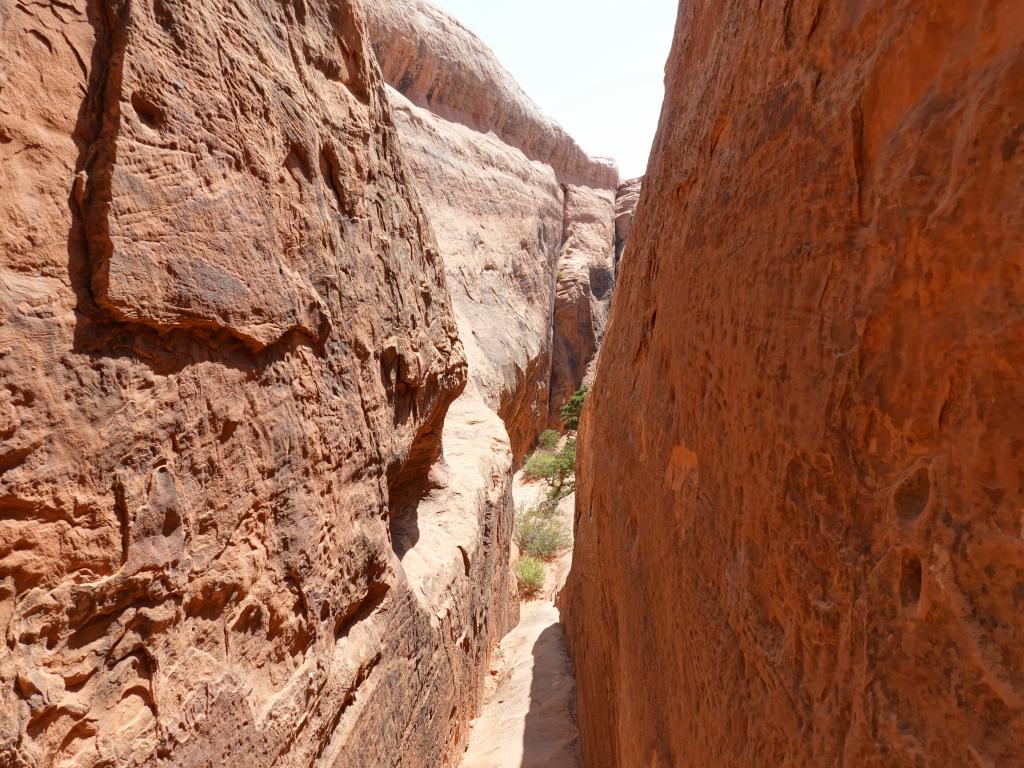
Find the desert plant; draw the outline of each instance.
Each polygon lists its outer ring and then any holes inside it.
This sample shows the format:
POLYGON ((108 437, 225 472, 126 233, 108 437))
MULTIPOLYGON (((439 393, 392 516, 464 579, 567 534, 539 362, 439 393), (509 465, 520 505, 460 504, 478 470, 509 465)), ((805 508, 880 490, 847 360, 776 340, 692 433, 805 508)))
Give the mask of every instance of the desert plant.
MULTIPOLYGON (((557 454, 539 448, 527 460, 524 467, 524 474, 529 478, 546 480, 549 486, 560 491, 566 487, 567 481, 571 484, 575 470, 577 444, 575 439, 570 438, 557 454)), ((560 498, 567 494, 563 492, 560 498)))
POLYGON ((539 560, 528 555, 521 558, 516 564, 514 568, 518 583, 520 594, 525 597, 536 595, 543 590, 545 579, 545 571, 543 563, 539 560))
POLYGON ((542 450, 537 450, 528 458, 524 466, 524 473, 527 478, 548 480, 556 471, 556 458, 554 454, 550 452, 542 450))
POLYGON ((539 448, 546 451, 554 451, 557 446, 560 439, 560 436, 558 432, 554 430, 546 430, 541 433, 538 439, 539 448))
POLYGON ((523 510, 517 516, 514 533, 514 537, 521 550, 531 556, 542 559, 551 559, 571 546, 571 538, 561 520, 555 518, 551 507, 544 505, 523 510))
POLYGON ((577 444, 575 439, 569 439, 560 451, 555 455, 551 474, 548 478, 548 482, 551 487, 548 499, 556 502, 575 490, 575 474, 577 454, 577 444))
POLYGON ((574 393, 560 411, 560 415, 567 430, 576 430, 579 426, 579 420, 582 409, 588 393, 588 388, 584 386, 574 393))

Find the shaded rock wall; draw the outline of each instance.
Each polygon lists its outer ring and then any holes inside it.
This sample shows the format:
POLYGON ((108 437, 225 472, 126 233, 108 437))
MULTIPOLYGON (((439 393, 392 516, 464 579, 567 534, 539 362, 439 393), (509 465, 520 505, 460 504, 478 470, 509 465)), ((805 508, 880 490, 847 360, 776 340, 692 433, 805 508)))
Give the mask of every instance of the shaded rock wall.
POLYGON ((507 568, 510 502, 500 466, 505 436, 494 447, 499 468, 472 466, 460 426, 483 416, 444 417, 468 379, 439 253, 401 152, 381 79, 356 4, 209 0, 162 0, 156 4, 76 0, 35 6, 0 1, 0 475, 0 766, 51 766, 441 766, 453 763, 476 705, 488 651, 515 620, 507 568), (429 569, 416 563, 418 541, 430 542, 430 504, 445 503, 446 494, 458 496, 464 529, 429 569), (423 498, 422 518, 407 513, 411 498, 423 498))
POLYGON ((1024 361, 1024 196, 1024 6, 1013 2, 828 3, 810 0, 779 3, 683 2, 667 79, 667 100, 581 434, 574 567, 565 595, 567 631, 577 669, 582 743, 590 766, 1010 766, 1024 763, 1024 541, 1021 536, 1024 361))
POLYGON ((556 428, 561 424, 560 410, 582 383, 589 364, 596 356, 610 307, 614 286, 614 270, 615 228, 613 191, 569 186, 564 189, 563 242, 557 268, 552 340, 553 345, 551 382, 548 424, 556 428))

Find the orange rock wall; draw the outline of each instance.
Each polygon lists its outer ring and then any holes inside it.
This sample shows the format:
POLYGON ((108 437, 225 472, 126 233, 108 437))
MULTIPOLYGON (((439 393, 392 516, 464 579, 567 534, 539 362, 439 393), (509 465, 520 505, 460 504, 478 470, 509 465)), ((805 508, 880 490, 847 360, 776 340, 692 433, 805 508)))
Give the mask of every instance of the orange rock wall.
POLYGON ((578 679, 580 724, 588 768, 706 766, 1002 767, 1024 764, 1024 442, 1024 6, 1017 1, 683 1, 667 72, 667 98, 581 432, 574 565, 562 600, 578 679))
MULTIPOLYGON (((396 525, 397 504, 430 488, 434 505, 445 506, 444 462, 438 461, 442 431, 450 461, 465 456, 467 439, 445 427, 445 415, 467 382, 467 369, 436 244, 413 186, 356 3, 242 0, 76 0, 32 5, 0 0, 0 627, 0 766, 14 768, 127 766, 370 767, 438 768, 458 760, 491 648, 515 620, 507 566, 511 516, 508 444, 494 443, 497 468, 458 462, 461 536, 426 568, 411 568, 408 518, 396 525)), ((431 542, 427 519, 419 519, 420 539, 431 542)))

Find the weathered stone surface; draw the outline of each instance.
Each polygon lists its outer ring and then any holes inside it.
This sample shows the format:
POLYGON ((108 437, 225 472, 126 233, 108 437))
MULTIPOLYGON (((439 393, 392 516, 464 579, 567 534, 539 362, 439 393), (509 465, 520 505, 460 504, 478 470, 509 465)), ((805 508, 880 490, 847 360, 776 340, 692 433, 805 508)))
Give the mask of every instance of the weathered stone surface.
POLYGON ((615 263, 616 271, 630 234, 643 182, 643 177, 623 182, 616 191, 615 206, 615 263))
POLYGON ((492 131, 505 143, 520 150, 530 158, 554 168, 560 182, 600 188, 614 188, 618 183, 618 170, 612 161, 589 157, 564 130, 541 112, 482 41, 457 21, 425 0, 387 0, 366 4, 370 32, 386 80, 411 101, 450 121, 466 125, 484 133, 492 131))
POLYGON ((546 426, 551 373, 551 345, 550 334, 556 266, 562 237, 563 195, 551 167, 532 161, 494 136, 446 120, 415 106, 395 91, 389 90, 396 116, 396 122, 443 259, 472 378, 488 406, 503 417, 517 463, 546 426))
POLYGON ((1021 536, 1024 361, 1024 194, 1024 6, 1013 2, 827 3, 805 0, 773 5, 736 0, 684 3, 669 67, 665 110, 581 433, 576 549, 565 605, 577 676, 583 747, 589 768, 620 766, 854 766, 858 768, 1024 765, 1024 541, 1021 536))
POLYGON ((589 363, 596 354, 610 307, 614 283, 614 195, 612 191, 570 186, 564 188, 563 244, 558 264, 552 335, 552 364, 549 424, 556 427, 560 422, 559 410, 582 383, 589 363))
POLYGON ((50 766, 395 766, 450 766, 462 748, 491 648, 516 618, 508 597, 508 447, 498 429, 460 400, 447 424, 444 415, 467 381, 466 365, 437 248, 413 188, 357 6, 349 2, 274 3, 263 0, 163 0, 154 4, 111 1, 26 5, 0 0, 0 564, 0 765, 16 768, 50 766), (446 494, 460 500, 464 529, 427 567, 411 568, 410 499, 421 538, 428 542, 446 494), (470 461, 461 430, 469 423, 492 435, 493 455, 479 468, 470 461), (446 460, 435 464, 443 431, 446 460))
POLYGON ((612 288, 613 200, 618 171, 609 162, 589 160, 569 137, 541 114, 483 43, 447 14, 420 0, 385 0, 369 7, 370 33, 388 82, 399 131, 443 258, 472 378, 485 402, 502 417, 508 431, 515 464, 519 463, 566 398, 578 385, 602 331, 612 288), (601 189, 567 185, 566 179, 581 179, 601 189))

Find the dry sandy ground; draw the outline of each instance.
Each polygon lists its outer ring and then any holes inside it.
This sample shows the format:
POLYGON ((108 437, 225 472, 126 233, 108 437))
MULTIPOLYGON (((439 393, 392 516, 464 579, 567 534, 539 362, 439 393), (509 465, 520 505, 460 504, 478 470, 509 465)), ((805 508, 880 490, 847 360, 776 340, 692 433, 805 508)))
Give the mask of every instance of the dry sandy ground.
POLYGON ((582 765, 579 754, 578 733, 575 717, 575 683, 557 610, 549 600, 524 603, 520 625, 502 640, 496 665, 500 683, 474 723, 470 741, 461 768, 578 768, 582 765))
MULTIPOLYGON (((575 715, 575 680, 565 644, 564 634, 553 598, 564 582, 571 560, 571 551, 547 566, 548 575, 544 599, 523 603, 520 624, 501 641, 491 669, 493 684, 481 713, 473 723, 469 744, 460 768, 579 768, 582 764, 579 752, 579 739, 575 715)), ((533 504, 546 489, 543 483, 526 483, 517 475, 513 494, 520 504, 533 504)), ((559 510, 571 531, 574 498, 570 496, 559 505, 559 510)))

